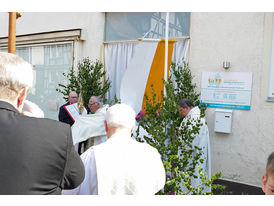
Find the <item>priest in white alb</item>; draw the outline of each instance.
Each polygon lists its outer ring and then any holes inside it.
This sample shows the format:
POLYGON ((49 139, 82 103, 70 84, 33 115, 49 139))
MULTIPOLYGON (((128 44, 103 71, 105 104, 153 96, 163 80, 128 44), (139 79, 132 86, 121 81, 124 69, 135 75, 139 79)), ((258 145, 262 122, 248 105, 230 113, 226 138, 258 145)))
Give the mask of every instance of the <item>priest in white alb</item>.
POLYGON ((108 109, 106 113, 105 129, 106 129, 108 140, 102 144, 91 147, 80 156, 85 166, 85 178, 81 185, 73 190, 63 190, 62 194, 66 194, 115 195, 153 195, 163 188, 165 184, 165 170, 159 152, 153 147, 145 143, 138 142, 131 137, 135 124, 135 112, 131 107, 125 104, 116 104, 108 109))
MULTIPOLYGON (((198 133, 194 135, 194 138, 192 144, 194 149, 193 154, 194 157, 198 152, 201 152, 194 147, 196 147, 200 148, 202 153, 201 158, 205 161, 201 162, 198 162, 198 164, 195 169, 194 173, 197 178, 191 177, 192 186, 196 188, 202 185, 202 181, 198 170, 199 165, 202 170, 203 174, 207 175, 209 180, 211 177, 211 167, 210 144, 209 133, 208 128, 205 120, 206 119, 201 117, 201 112, 198 106, 195 107, 192 102, 188 99, 183 99, 179 101, 179 111, 184 119, 181 123, 180 128, 184 126, 187 126, 190 131, 194 128, 199 121, 201 125, 199 128, 199 132, 198 133)), ((203 192, 211 192, 211 188, 207 186, 204 186, 204 188, 203 192)), ((189 192, 186 187, 182 186, 183 191, 187 194, 189 193, 189 192)), ((191 161, 192 163, 192 158, 191 161)))
POLYGON ((107 135, 106 135, 104 123, 106 111, 108 107, 108 105, 103 105, 101 98, 97 96, 91 96, 89 100, 89 102, 88 106, 90 110, 93 114, 83 115, 79 115, 75 121, 71 129, 72 129, 72 136, 74 145, 81 142, 85 141, 89 139, 93 142, 91 146, 100 144, 101 143, 106 141, 107 139, 107 135))

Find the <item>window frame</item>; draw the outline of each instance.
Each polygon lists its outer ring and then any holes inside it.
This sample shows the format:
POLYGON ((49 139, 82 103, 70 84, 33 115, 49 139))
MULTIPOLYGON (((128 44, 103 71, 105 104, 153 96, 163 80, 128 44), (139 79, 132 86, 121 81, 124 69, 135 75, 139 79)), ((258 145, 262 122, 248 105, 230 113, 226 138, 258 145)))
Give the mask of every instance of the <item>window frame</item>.
MULTIPOLYGON (((67 31, 49 32, 51 33, 45 32, 47 33, 34 34, 18 36, 16 38, 16 48, 24 48, 24 47, 29 49, 29 53, 32 50, 28 48, 38 47, 53 46, 53 45, 58 46, 56 45, 70 44, 71 48, 70 53, 71 51, 71 59, 69 60, 72 67, 74 67, 75 55, 75 45, 80 39, 81 34, 81 30, 77 29, 78 30, 67 31)), ((63 103, 63 99, 61 100, 56 100, 57 108, 53 110, 47 106, 47 110, 43 112, 48 112, 49 118, 57 120, 58 114, 58 107, 63 103), (52 116, 53 114, 52 112, 56 113, 56 115, 52 116)), ((8 38, 6 37, 0 37, 0 49, 4 49, 7 50, 8 48, 8 38)), ((34 65, 33 64, 34 68, 36 67, 35 63, 34 65)), ((37 81, 35 78, 34 82, 37 81)), ((50 80, 50 75, 49 78, 50 80)))
POLYGON ((274 12, 272 15, 272 21, 271 44, 270 58, 269 73, 268 86, 267 101, 274 102, 274 12))

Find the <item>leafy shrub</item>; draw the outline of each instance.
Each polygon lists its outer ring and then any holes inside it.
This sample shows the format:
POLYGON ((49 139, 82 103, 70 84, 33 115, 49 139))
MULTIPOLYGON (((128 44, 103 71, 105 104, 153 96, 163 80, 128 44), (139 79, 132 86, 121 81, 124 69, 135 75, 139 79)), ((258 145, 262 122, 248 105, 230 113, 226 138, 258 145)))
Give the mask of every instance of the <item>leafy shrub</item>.
MULTIPOLYGON (((143 139, 139 137, 136 139, 141 142, 146 142, 157 149, 161 155, 166 173, 166 183, 164 189, 158 193, 170 195, 175 194, 212 194, 212 192, 208 192, 204 189, 209 186, 213 189, 222 189, 222 186, 218 185, 213 185, 214 180, 221 177, 221 173, 216 174, 210 178, 205 174, 203 173, 202 169, 198 166, 199 162, 203 162, 202 155, 202 149, 192 145, 192 143, 202 124, 200 120, 198 120, 194 123, 189 121, 186 124, 182 125, 179 132, 180 123, 182 122, 182 118, 178 110, 178 101, 184 98, 188 98, 195 106, 199 106, 199 98, 200 94, 195 91, 196 86, 192 81, 192 75, 188 64, 184 62, 183 66, 172 63, 171 68, 171 74, 167 82, 164 81, 166 92, 165 96, 163 93, 158 97, 152 87, 152 97, 150 100, 146 94, 146 108, 137 115, 136 119, 138 123, 138 127, 136 133, 139 136, 141 127, 146 131, 148 135, 144 135, 143 139), (199 174, 202 184, 195 188, 192 185, 192 178, 200 178, 195 175, 195 170, 199 170, 199 174), (192 129, 188 129, 190 124, 192 129), (172 77, 174 78, 174 82, 172 81, 172 77)), ((205 107, 201 107, 201 118, 205 116, 205 107)))
POLYGON ((94 63, 87 57, 82 60, 82 62, 79 62, 77 66, 77 73, 75 72, 73 66, 67 74, 63 72, 63 76, 69 80, 67 85, 62 84, 58 84, 59 88, 56 89, 56 91, 61 93, 65 96, 63 97, 67 102, 70 91, 76 91, 79 95, 81 91, 81 93, 85 107, 88 108, 87 106, 89 101, 89 98, 93 95, 102 97, 105 102, 105 94, 109 89, 111 85, 110 81, 108 79, 104 79, 106 73, 103 69, 103 64, 97 59, 94 63))

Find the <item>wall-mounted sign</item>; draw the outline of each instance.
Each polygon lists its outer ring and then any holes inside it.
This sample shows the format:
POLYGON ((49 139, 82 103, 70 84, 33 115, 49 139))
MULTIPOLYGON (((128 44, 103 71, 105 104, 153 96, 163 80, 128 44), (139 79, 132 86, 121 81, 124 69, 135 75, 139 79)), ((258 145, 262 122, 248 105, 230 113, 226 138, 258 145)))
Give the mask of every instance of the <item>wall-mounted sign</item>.
POLYGON ((201 95, 201 105, 206 105, 207 107, 226 108, 235 109, 250 110, 251 95, 252 83, 252 72, 202 72, 201 95))

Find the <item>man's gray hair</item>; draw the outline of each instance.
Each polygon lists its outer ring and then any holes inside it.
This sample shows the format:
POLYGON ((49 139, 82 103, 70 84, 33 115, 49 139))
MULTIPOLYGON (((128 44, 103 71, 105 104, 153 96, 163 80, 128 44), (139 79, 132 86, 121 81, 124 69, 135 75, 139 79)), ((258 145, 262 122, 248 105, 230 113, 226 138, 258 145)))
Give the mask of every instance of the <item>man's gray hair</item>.
POLYGON ((135 112, 129 105, 123 104, 116 104, 108 108, 108 109, 106 113, 106 121, 108 126, 111 127, 118 127, 130 129, 134 128, 135 124, 135 116, 136 116, 135 112))
POLYGON ((189 99, 185 98, 185 99, 180 100, 178 104, 179 104, 180 107, 185 108, 186 108, 187 105, 190 109, 191 108, 195 106, 193 104, 189 99))
POLYGON ((100 104, 100 107, 104 106, 103 105, 103 101, 101 97, 97 96, 91 96, 90 99, 94 98, 96 100, 94 101, 100 104))
POLYGON ((33 85, 33 74, 32 65, 27 62, 20 57, 13 54, 8 53, 0 52, 0 98, 5 99, 11 100, 15 100, 16 97, 21 89, 24 88, 30 89, 33 85))

